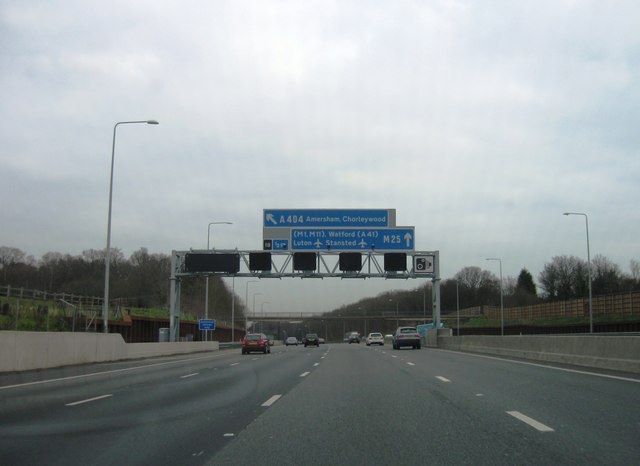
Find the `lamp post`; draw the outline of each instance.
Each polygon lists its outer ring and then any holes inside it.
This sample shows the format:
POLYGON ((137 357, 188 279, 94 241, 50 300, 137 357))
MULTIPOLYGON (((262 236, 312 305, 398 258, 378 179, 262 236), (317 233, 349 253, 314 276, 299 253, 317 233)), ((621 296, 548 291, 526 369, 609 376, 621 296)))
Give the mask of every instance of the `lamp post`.
POLYGON ((586 213, 570 212, 566 212, 562 214, 566 216, 574 215, 583 216, 585 217, 586 235, 587 250, 588 268, 588 303, 589 311, 590 333, 593 333, 593 323, 592 300, 592 285, 591 272, 590 255, 589 234, 588 221, 588 217, 586 213))
POLYGON ((245 334, 248 327, 248 294, 249 284, 252 283, 258 283, 258 280, 251 280, 246 283, 245 300, 245 334))
POLYGON ((502 262, 500 258, 488 258, 485 260, 490 261, 498 261, 500 266, 500 303, 501 325, 501 336, 504 336, 504 323, 503 300, 503 285, 502 266, 502 262))
POLYGON ((459 296, 459 281, 455 279, 456 283, 456 300, 457 308, 456 306, 457 312, 457 336, 460 336, 460 317, 459 296))
POLYGON ((427 325, 426 324, 426 283, 423 292, 423 324, 427 325))
MULTIPOLYGON (((261 295, 263 295, 263 293, 254 293, 253 296, 253 309, 252 311, 254 320, 256 315, 255 308, 255 300, 256 296, 261 295)), ((255 323, 254 324, 255 326, 255 323)))
POLYGON ((115 152, 116 132, 118 125, 125 124, 143 124, 159 125, 158 121, 154 120, 141 120, 139 121, 124 121, 118 122, 114 125, 112 149, 111 166, 110 174, 109 195, 108 215, 107 236, 106 255, 105 264, 105 275, 104 292, 102 313, 103 323, 103 329, 104 333, 108 333, 108 319, 109 297, 110 260, 111 254, 110 242, 111 240, 111 228, 112 206, 113 183, 113 179, 115 152))
MULTIPOLYGON (((209 304, 208 306, 209 290, 209 276, 207 274, 205 284, 205 319, 208 319, 208 312, 209 304)), ((218 225, 225 224, 229 225, 233 222, 223 221, 217 221, 215 222, 210 222, 208 225, 207 248, 208 252, 210 249, 210 233, 212 225, 218 225)), ((205 341, 208 341, 208 331, 205 331, 205 341)), ((233 322, 232 325, 233 327, 233 322)))
MULTIPOLYGON (((267 304, 271 304, 268 302, 262 302, 261 305, 261 314, 263 318, 265 317, 264 312, 264 305, 267 304)), ((264 330, 264 318, 263 321, 261 323, 260 329, 263 334, 264 330)))
MULTIPOLYGON (((398 310, 398 301, 395 301, 396 307, 396 328, 399 327, 398 310)), ((394 302, 394 300, 390 298, 389 301, 390 302, 394 302)))

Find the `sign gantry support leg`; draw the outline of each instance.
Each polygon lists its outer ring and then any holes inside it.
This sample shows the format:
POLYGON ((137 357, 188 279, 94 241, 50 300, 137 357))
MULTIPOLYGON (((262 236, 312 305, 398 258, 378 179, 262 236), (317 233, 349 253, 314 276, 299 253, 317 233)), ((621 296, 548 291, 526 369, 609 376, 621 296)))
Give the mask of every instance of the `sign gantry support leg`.
POLYGON ((170 342, 176 342, 179 340, 180 330, 180 278, 177 276, 177 272, 182 268, 182 256, 177 251, 173 251, 171 261, 170 292, 170 342))

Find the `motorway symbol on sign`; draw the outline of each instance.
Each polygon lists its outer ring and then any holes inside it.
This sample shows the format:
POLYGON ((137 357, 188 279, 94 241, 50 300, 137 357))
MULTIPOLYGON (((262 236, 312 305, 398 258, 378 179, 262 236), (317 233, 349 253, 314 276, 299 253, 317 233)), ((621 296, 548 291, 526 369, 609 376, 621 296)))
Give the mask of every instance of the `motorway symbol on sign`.
POLYGON ((204 331, 202 330, 207 330, 211 331, 216 329, 216 323, 215 319, 200 319, 199 322, 199 330, 204 331))
POLYGON ((287 239, 274 239, 272 243, 272 246, 273 250, 280 251, 285 251, 289 250, 289 240, 287 239))
POLYGON ((414 232, 414 227, 398 227, 394 228, 291 228, 291 251, 325 250, 344 251, 366 251, 370 250, 383 251, 411 251, 415 249, 414 232))
POLYGON ((308 228, 319 227, 395 227, 395 209, 263 209, 263 224, 265 228, 288 227, 308 228))

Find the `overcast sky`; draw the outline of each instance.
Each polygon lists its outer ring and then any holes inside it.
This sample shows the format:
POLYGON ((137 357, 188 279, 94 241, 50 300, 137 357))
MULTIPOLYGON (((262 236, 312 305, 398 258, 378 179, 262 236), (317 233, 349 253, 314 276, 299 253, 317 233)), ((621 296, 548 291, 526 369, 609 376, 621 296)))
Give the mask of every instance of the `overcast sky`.
MULTIPOLYGON (((536 279, 544 264, 560 254, 586 258, 585 219, 561 215, 566 211, 588 213, 591 256, 603 254, 628 272, 630 259, 640 259, 640 5, 638 1, 321 1, 193 1, 0 0, 0 200, 0 245, 18 248, 38 259, 49 250, 72 254, 105 247, 113 125, 119 121, 157 119, 161 125, 119 125, 115 153, 112 241, 127 257, 142 246, 155 254, 206 247, 208 222, 229 221, 234 225, 213 225, 210 243, 217 248, 262 249, 262 211, 266 208, 395 208, 398 225, 415 226, 417 250, 440 250, 442 278, 449 278, 464 266, 478 266, 498 274, 498 263, 484 261, 488 257, 502 258, 504 276, 515 276, 526 266, 536 279)), ((263 280, 249 288, 264 311, 324 311, 388 289, 418 287, 417 281, 263 280)), ((236 279, 236 292, 244 298, 247 279, 236 279)))

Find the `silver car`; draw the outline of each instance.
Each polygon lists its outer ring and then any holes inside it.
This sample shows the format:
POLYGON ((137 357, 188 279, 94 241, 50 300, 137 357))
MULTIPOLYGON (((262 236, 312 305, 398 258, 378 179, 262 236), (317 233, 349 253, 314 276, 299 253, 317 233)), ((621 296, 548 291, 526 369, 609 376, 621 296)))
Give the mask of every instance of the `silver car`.
POLYGON ((367 336, 366 341, 366 345, 369 346, 375 344, 380 345, 384 345, 384 336, 380 333, 376 332, 372 332, 367 336))
POLYGON ((399 349, 404 346, 410 346, 415 349, 421 349, 421 343, 420 336, 417 331, 416 327, 398 327, 394 335, 393 342, 393 349, 399 349))

